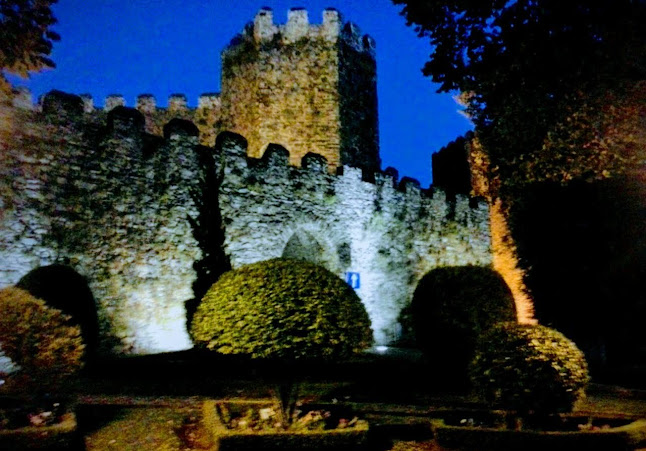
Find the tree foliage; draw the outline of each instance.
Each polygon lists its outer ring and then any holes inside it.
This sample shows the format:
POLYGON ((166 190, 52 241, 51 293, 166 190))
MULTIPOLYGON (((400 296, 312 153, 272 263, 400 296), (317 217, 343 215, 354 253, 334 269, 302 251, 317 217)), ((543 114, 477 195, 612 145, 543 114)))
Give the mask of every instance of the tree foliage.
POLYGON ((284 259, 274 259, 245 266, 223 274, 207 293, 196 311, 191 328, 193 339, 197 344, 225 354, 245 354, 254 357, 293 360, 303 358, 340 358, 347 357, 369 346, 372 340, 369 317, 359 298, 345 282, 324 268, 307 262, 284 259))
POLYGON ((34 297, 24 290, 12 287, 8 287, 0 290, 0 349, 18 368, 16 372, 10 376, 8 385, 14 389, 24 390, 28 393, 45 393, 62 389, 69 380, 82 366, 83 346, 79 327, 68 325, 69 318, 60 311, 46 306, 43 301, 34 297))
POLYGON ((490 403, 500 408, 513 410, 522 415, 530 413, 545 414, 572 411, 575 402, 583 396, 589 379, 586 360, 575 344, 558 331, 539 325, 523 325, 512 323, 501 323, 494 327, 481 339, 470 369, 472 381, 476 390, 490 403))
POLYGON ((396 5, 404 5, 402 13, 421 36, 430 38, 433 53, 422 71, 440 85, 439 91, 462 91, 468 102, 468 110, 491 159, 493 177, 499 173, 504 183, 511 178, 507 171, 515 169, 518 164, 540 157, 540 164, 551 166, 546 172, 553 177, 554 168, 568 161, 570 152, 598 139, 598 124, 604 111, 612 97, 626 98, 626 91, 632 90, 637 82, 646 79, 646 3, 642 0, 605 0, 600 2, 547 0, 446 0, 438 1, 416 0, 392 0, 396 5), (563 126, 569 132, 563 136, 563 126))
POLYGON ((620 361, 610 351, 626 357, 643 344, 633 319, 644 310, 643 281, 644 255, 634 251, 644 247, 642 236, 632 232, 641 229, 646 208, 638 188, 646 176, 646 52, 646 0, 561 1, 557 0, 392 0, 422 37, 429 38, 433 53, 423 72, 440 85, 439 91, 459 91, 476 128, 476 139, 471 142, 469 158, 474 192, 493 199, 494 211, 502 213, 493 225, 508 224, 509 228, 492 228, 495 255, 506 255, 505 279, 510 280, 521 274, 526 287, 519 288, 534 298, 535 311, 540 322, 557 325, 570 335, 576 332, 578 342, 590 354, 594 348, 600 362, 620 361), (579 207, 594 204, 595 197, 608 200, 603 211, 597 206, 592 210, 579 207), (574 306, 582 307, 594 321, 581 321, 574 306), (613 310, 622 314, 607 315, 608 301, 617 304, 613 310), (515 251, 500 253, 502 248, 513 241, 515 251), (573 310, 570 316, 560 306, 566 303, 573 310), (596 251, 609 258, 588 258, 596 251), (591 296, 581 296, 581 285, 591 296), (634 245, 621 234, 634 237, 634 245), (603 331, 594 323, 608 325, 603 331), (531 213, 538 205, 545 208, 531 213), (630 290, 638 295, 625 296, 630 290))
POLYGON ((0 90, 8 92, 10 87, 4 75, 8 73, 27 78, 29 72, 56 67, 49 57, 52 49, 53 42, 60 39, 59 35, 49 28, 56 22, 51 10, 51 5, 57 2, 57 0, 0 0, 0 90))

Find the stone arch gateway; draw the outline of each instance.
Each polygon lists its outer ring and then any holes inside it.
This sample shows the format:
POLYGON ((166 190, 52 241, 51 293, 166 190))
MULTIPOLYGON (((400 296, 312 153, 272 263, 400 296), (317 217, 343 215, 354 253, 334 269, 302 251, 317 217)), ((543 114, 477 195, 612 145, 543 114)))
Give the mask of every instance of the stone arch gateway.
POLYGON ((16 286, 27 291, 37 298, 44 300, 47 305, 57 309, 70 316, 72 323, 80 326, 84 343, 86 347, 86 355, 93 354, 98 346, 99 336, 99 327, 97 311, 94 296, 85 278, 68 265, 58 264, 38 267, 32 270, 19 280, 16 286))
POLYGON ((331 266, 335 266, 331 256, 317 239, 309 232, 302 230, 297 230, 291 237, 286 244, 281 257, 297 260, 301 260, 320 265, 330 269, 331 266))

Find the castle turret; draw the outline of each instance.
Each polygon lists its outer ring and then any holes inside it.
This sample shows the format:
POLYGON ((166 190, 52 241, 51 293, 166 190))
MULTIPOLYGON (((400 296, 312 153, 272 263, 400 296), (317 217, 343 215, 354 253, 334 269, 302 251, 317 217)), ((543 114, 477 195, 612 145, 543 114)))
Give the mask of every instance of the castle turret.
POLYGON ((376 71, 373 39, 361 35, 357 26, 349 24, 343 27, 340 12, 331 8, 324 10, 321 24, 311 24, 306 10, 302 8, 291 8, 285 25, 275 25, 272 10, 264 7, 256 15, 252 27, 249 27, 222 52, 222 128, 248 137, 248 155, 259 159, 271 143, 290 148, 290 163, 296 165, 310 152, 322 155, 328 162, 330 170, 345 165, 376 171, 380 166, 378 145, 376 71))

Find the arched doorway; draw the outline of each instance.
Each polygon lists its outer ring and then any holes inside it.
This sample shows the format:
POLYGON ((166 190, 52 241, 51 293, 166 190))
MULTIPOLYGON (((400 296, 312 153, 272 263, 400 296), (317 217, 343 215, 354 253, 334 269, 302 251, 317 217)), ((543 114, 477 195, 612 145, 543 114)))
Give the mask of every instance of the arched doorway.
POLYGON ((294 260, 301 260, 322 266, 336 274, 340 274, 341 267, 337 250, 326 240, 321 238, 322 234, 317 234, 307 230, 299 229, 294 232, 285 245, 282 256, 284 258, 290 258, 294 260))
POLYGON ((501 275, 489 267, 475 266, 439 267, 429 272, 420 280, 407 313, 408 326, 412 327, 418 347, 428 356, 429 360, 441 367, 441 372, 450 380, 457 383, 465 382, 468 364, 472 358, 478 336, 499 321, 516 321, 516 314, 514 300, 511 292, 501 275))
POLYGON ((298 231, 292 235, 286 244, 282 256, 288 258, 306 261, 317 264, 323 265, 324 261, 323 255, 324 250, 320 243, 309 233, 304 231, 298 231))
POLYGON ((68 265, 55 264, 34 269, 20 279, 16 286, 29 292, 34 296, 45 301, 47 305, 60 310, 71 317, 71 322, 80 326, 86 350, 86 355, 91 356, 97 348, 99 337, 98 317, 94 298, 85 278, 68 265))

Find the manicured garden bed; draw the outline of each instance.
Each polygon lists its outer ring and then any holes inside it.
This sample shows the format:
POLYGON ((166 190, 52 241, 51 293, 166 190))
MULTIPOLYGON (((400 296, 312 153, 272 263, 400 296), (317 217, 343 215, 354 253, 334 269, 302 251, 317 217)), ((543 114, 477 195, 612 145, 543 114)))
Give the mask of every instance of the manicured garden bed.
POLYGON ((486 450, 518 450, 529 451, 534 450, 549 451, 578 449, 591 450, 632 450, 646 445, 646 419, 637 420, 613 417, 594 417, 579 415, 561 415, 542 425, 526 423, 522 430, 511 430, 504 426, 504 418, 502 414, 496 415, 488 412, 463 415, 461 419, 454 415, 431 420, 433 432, 438 444, 449 449, 467 450, 471 449, 486 450))
POLYGON ((271 410, 271 403, 233 402, 223 403, 229 422, 222 418, 222 407, 215 401, 210 400, 203 403, 203 418, 204 426, 209 432, 215 445, 214 449, 219 451, 234 450, 295 450, 300 449, 335 450, 359 450, 366 446, 368 439, 368 424, 364 421, 357 421, 352 418, 342 418, 333 413, 327 411, 303 409, 302 413, 295 422, 295 426, 290 429, 272 428, 265 425, 249 425, 245 419, 243 425, 239 419, 250 409, 267 412, 271 410), (330 421, 316 421, 313 429, 303 425, 302 418, 311 417, 320 415, 330 421))
POLYGON ((0 428, 0 449, 5 450, 41 449, 54 450, 66 450, 78 448, 79 438, 77 431, 77 421, 74 413, 69 412, 63 415, 52 424, 42 425, 31 425, 13 428, 0 428))

